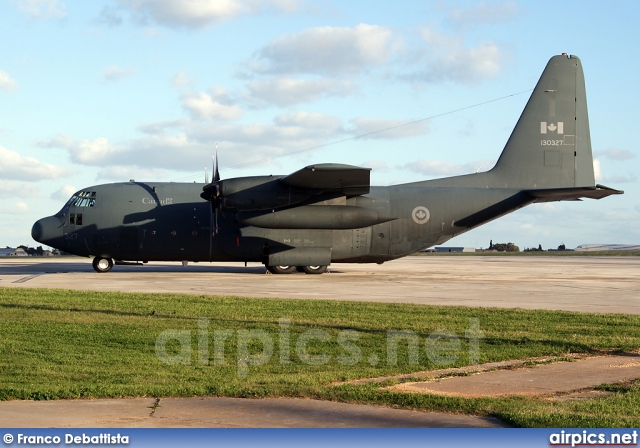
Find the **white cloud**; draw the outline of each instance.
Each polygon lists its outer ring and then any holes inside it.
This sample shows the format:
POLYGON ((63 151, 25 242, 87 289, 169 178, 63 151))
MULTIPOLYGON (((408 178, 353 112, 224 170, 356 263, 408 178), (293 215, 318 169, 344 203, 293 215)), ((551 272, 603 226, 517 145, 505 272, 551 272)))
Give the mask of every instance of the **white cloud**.
POLYGON ((350 120, 353 127, 351 131, 354 135, 361 138, 376 139, 401 138, 419 135, 424 135, 428 133, 428 121, 424 120, 415 122, 410 122, 398 120, 389 120, 365 117, 360 117, 350 120))
POLYGON ((314 101, 323 98, 333 96, 348 96, 357 92, 357 89, 352 82, 346 80, 324 79, 310 80, 286 78, 276 78, 263 81, 250 82, 246 86, 252 98, 263 102, 277 105, 282 107, 314 101))
POLYGON ((236 104, 232 104, 232 100, 227 96, 226 91, 219 89, 212 89, 211 93, 206 93, 202 92, 196 93, 184 93, 181 98, 183 108, 196 120, 205 120, 212 121, 221 120, 225 121, 230 120, 235 120, 241 118, 243 114, 242 108, 236 104))
POLYGON ((392 48, 392 33, 389 28, 373 25, 361 24, 354 27, 321 27, 309 29, 299 33, 286 35, 276 39, 259 51, 247 65, 250 70, 257 73, 289 73, 326 74, 357 73, 369 67, 380 65, 388 61, 392 48))
POLYGON ((128 68, 124 68, 113 65, 103 70, 102 77, 105 81, 110 82, 117 82, 121 80, 134 74, 136 72, 132 69, 128 68))
POLYGON ((505 56, 497 44, 492 42, 483 42, 471 47, 466 46, 460 37, 441 33, 424 27, 421 31, 421 36, 427 47, 419 53, 418 62, 422 67, 419 72, 414 72, 404 77, 411 81, 433 83, 452 81, 470 84, 476 84, 482 80, 497 77, 501 70, 505 56))
POLYGON ((386 161, 376 160, 370 160, 363 162, 360 164, 362 167, 366 167, 370 168, 374 171, 382 172, 387 171, 388 171, 389 167, 386 161))
POLYGON ((18 197, 23 198, 35 198, 40 196, 40 190, 36 186, 24 183, 19 182, 15 182, 4 180, 0 180, 0 199, 14 198, 18 197))
POLYGON ((4 71, 0 71, 0 89, 7 91, 11 91, 16 89, 18 87, 18 83, 14 80, 11 77, 8 73, 4 71))
POLYGON ((0 146, 0 178, 5 179, 32 181, 36 181, 44 179, 53 179, 68 175, 70 170, 50 164, 43 163, 32 157, 24 157, 16 152, 0 146))
POLYGON ((164 134, 170 131, 176 130, 180 130, 189 123, 187 119, 178 120, 159 122, 155 122, 141 125, 137 126, 137 130, 145 134, 154 135, 159 135, 164 134))
POLYGON ((59 135, 52 139, 38 144, 42 147, 67 149, 73 162, 85 165, 100 165, 112 159, 112 156, 122 153, 122 149, 114 147, 107 139, 102 137, 91 139, 86 139, 78 141, 69 136, 59 135))
POLYGON ((105 6, 98 17, 94 19, 94 23, 107 25, 108 26, 120 26, 123 22, 123 18, 117 8, 110 6, 105 6))
POLYGON ((65 185, 60 188, 51 194, 50 198, 57 201, 67 201, 78 189, 71 185, 65 185))
POLYGON ((12 213, 24 214, 28 212, 29 210, 29 205, 22 201, 18 201, 13 205, 12 209, 12 213))
POLYGON ((604 157, 613 160, 617 160, 621 161, 624 160, 628 160, 636 156, 632 151, 615 148, 609 148, 603 151, 598 151, 594 152, 594 155, 604 157))
POLYGON ((37 19, 58 18, 62 18, 66 17, 66 7, 65 3, 59 0, 17 0, 17 5, 19 10, 31 18, 37 19))
POLYGON ((188 74, 184 72, 180 71, 175 74, 171 79, 171 84, 175 87, 180 87, 190 85, 192 82, 188 74))
POLYGON ((594 158, 593 160, 593 164, 595 181, 602 181, 602 177, 601 163, 599 159, 594 158))
POLYGON ((154 180, 155 181, 166 179, 168 176, 167 172, 161 169, 147 168, 132 166, 110 166, 102 169, 98 172, 97 179, 100 180, 119 181, 121 182, 128 181, 132 179, 146 181, 154 180))
POLYGON ((460 165, 449 161, 427 160, 422 159, 410 164, 403 165, 403 169, 408 170, 429 176, 446 176, 459 174, 463 172, 463 167, 460 165))
POLYGON ((490 24, 501 23, 509 21, 516 17, 519 11, 517 3, 513 1, 493 2, 480 1, 480 2, 472 6, 465 8, 458 6, 453 7, 449 14, 452 21, 458 25, 465 26, 472 26, 480 24, 490 24))
POLYGON ((399 168, 428 176, 439 176, 437 177, 450 176, 477 172, 486 167, 487 169, 493 166, 492 162, 482 161, 477 161, 463 164, 459 164, 448 161, 430 160, 422 159, 412 163, 406 164, 399 168))
MULTIPOLYGON (((17 215, 25 215, 29 212, 29 208, 28 204, 22 201, 18 201, 12 203, 8 205, 4 205, 4 206, 0 208, 0 213, 9 215, 13 217, 17 215)), ((2 234, 5 236, 7 235, 2 234)), ((14 222, 16 221, 11 221, 14 222)))
POLYGON ((634 173, 628 173, 628 175, 617 174, 607 175, 605 178, 601 179, 601 181, 614 184, 627 183, 632 183, 637 182, 638 178, 634 173))
POLYGON ((76 147, 72 147, 72 160, 78 163, 92 165, 98 164, 112 154, 119 151, 115 148, 114 148, 106 138, 97 138, 93 139, 85 139, 77 143, 76 147))
POLYGON ((277 131, 280 137, 286 137, 293 140, 299 138, 306 139, 314 137, 323 138, 329 136, 334 136, 342 132, 342 125, 340 120, 336 117, 324 114, 301 112, 302 111, 289 114, 285 114, 277 116, 274 121, 277 127, 277 131))
POLYGON ((297 2, 293 0, 252 0, 248 1, 234 0, 119 0, 120 5, 133 11, 140 21, 146 22, 151 21, 168 27, 187 28, 200 28, 226 20, 245 15, 255 15, 267 10, 290 12, 296 9, 297 2))
MULTIPOLYGON (((594 158, 593 162, 594 172, 595 181, 598 182, 615 184, 630 183, 634 183, 638 181, 638 177, 635 173, 631 172, 627 172, 626 174, 618 173, 609 174, 609 168, 606 175, 602 167, 602 163, 600 159, 594 158)), ((598 152, 602 155, 603 152, 598 152)), ((618 160, 625 160, 624 158, 618 160)))
POLYGON ((344 132, 341 122, 338 118, 329 115, 298 112, 276 116, 272 123, 233 124, 217 121, 191 121, 151 124, 145 126, 150 132, 140 138, 127 142, 115 147, 105 139, 97 139, 77 141, 69 137, 59 136, 41 145, 67 149, 73 161, 104 168, 97 177, 101 179, 128 180, 133 175, 138 178, 149 178, 157 175, 165 177, 162 171, 149 171, 156 169, 195 171, 201 170, 204 165, 210 164, 211 155, 215 150, 215 142, 219 143, 222 162, 225 167, 241 165, 245 163, 276 158, 288 152, 304 151, 336 138, 344 132))

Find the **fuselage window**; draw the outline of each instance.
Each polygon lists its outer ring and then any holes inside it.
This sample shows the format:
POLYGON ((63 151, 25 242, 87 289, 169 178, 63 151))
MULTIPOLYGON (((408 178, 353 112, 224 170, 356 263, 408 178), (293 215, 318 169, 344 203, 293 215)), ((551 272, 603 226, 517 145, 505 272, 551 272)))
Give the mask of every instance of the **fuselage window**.
POLYGON ((69 224, 72 225, 81 225, 83 224, 82 215, 81 213, 70 213, 69 216, 69 224))

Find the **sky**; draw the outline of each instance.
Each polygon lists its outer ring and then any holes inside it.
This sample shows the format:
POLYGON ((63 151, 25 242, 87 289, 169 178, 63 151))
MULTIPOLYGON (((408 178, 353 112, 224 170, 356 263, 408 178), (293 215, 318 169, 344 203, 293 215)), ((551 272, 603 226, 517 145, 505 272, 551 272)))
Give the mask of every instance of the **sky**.
POLYGON ((535 204, 451 240, 447 246, 487 247, 490 242, 512 242, 520 247, 571 248, 581 244, 640 244, 640 201, 637 108, 640 102, 637 18, 640 14, 640 2, 529 1, 329 0, 0 0, 0 246, 36 245, 29 232, 36 219, 56 213, 74 192, 92 185, 124 181, 203 182, 217 148, 222 178, 289 173, 314 163, 342 163, 372 168, 371 185, 389 185, 489 170, 497 160, 549 57, 565 52, 581 58, 585 73, 596 182, 625 191, 625 195, 596 200, 535 204))

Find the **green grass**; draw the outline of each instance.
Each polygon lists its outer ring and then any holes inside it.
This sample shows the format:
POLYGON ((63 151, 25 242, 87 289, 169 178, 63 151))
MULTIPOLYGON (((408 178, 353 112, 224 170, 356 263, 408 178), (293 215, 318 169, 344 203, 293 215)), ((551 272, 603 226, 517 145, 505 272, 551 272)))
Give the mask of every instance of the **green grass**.
POLYGON ((556 402, 541 398, 471 399, 390 392, 379 385, 331 385, 340 381, 467 365, 475 361, 485 362, 574 353, 591 353, 603 350, 631 351, 640 347, 640 316, 521 310, 324 301, 310 301, 183 295, 0 288, 0 399, 51 399, 93 397, 155 396, 308 397, 343 401, 374 403, 403 408, 497 416, 516 426, 640 426, 640 386, 636 383, 612 386, 613 395, 572 402, 556 402), (419 352, 415 357, 406 341, 398 344, 397 363, 387 345, 393 331, 403 331, 418 342, 419 352), (477 324, 482 334, 477 351, 469 329, 477 324))

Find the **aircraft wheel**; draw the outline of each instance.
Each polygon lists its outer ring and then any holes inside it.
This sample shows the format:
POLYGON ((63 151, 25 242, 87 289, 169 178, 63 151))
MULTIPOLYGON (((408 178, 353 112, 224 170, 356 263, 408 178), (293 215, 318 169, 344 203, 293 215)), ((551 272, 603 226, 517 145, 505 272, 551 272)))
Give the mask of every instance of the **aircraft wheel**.
POLYGON ((108 272, 112 269, 113 265, 113 261, 111 258, 99 257, 98 256, 93 259, 92 265, 95 271, 99 273, 103 273, 108 272))
POLYGON ((303 266, 303 271, 307 274, 322 274, 326 272, 328 267, 328 266, 324 265, 326 266, 303 266))
POLYGON ((295 271, 297 267, 293 266, 267 266, 267 270, 273 274, 289 274, 295 271))

